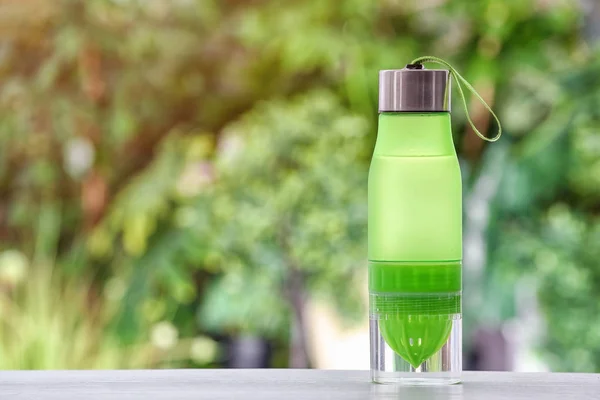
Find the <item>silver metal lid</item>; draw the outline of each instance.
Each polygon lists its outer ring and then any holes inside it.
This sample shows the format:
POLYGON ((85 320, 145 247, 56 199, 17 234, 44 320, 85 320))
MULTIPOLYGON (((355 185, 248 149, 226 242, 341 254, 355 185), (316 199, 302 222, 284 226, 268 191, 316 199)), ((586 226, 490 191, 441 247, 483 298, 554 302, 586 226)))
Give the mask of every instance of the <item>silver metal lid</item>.
POLYGON ((450 112, 450 89, 451 85, 449 70, 425 70, 422 65, 408 65, 407 67, 397 70, 380 70, 379 75, 379 112, 450 112))

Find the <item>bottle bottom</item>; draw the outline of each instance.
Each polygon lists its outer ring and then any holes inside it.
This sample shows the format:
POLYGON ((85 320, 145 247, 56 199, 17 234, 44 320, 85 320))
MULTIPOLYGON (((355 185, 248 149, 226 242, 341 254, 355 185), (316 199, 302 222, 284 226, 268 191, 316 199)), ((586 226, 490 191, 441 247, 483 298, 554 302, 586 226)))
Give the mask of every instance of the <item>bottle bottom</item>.
POLYGON ((371 376, 373 382, 383 384, 408 385, 449 385, 461 382, 462 363, 461 322, 461 314, 431 315, 385 315, 383 319, 380 315, 371 315, 370 322, 371 352, 371 376))
POLYGON ((458 377, 451 377, 446 374, 440 374, 440 376, 436 376, 436 374, 428 374, 427 377, 415 377, 415 372, 405 373, 392 372, 394 373, 377 371, 373 370, 371 376, 373 382, 379 384, 397 385, 418 386, 427 385, 425 386, 451 385, 461 383, 460 373, 458 377))

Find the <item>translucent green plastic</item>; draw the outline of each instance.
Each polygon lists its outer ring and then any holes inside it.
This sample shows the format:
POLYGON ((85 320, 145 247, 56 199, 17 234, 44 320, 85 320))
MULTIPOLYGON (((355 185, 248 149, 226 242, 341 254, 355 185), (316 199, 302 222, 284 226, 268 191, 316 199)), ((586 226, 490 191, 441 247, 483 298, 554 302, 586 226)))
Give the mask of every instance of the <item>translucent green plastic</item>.
POLYGON ((449 113, 385 113, 380 115, 378 135, 369 173, 369 195, 368 257, 370 261, 403 262, 409 261, 422 262, 460 261, 462 257, 462 195, 460 170, 451 135, 449 113))
POLYGON ((368 222, 369 289, 372 294, 379 294, 371 306, 372 312, 380 316, 380 330, 388 345, 415 368, 440 349, 447 340, 452 326, 452 315, 460 312, 462 241, 462 194, 460 170, 452 139, 449 113, 384 113, 379 116, 378 135, 369 173, 368 222))

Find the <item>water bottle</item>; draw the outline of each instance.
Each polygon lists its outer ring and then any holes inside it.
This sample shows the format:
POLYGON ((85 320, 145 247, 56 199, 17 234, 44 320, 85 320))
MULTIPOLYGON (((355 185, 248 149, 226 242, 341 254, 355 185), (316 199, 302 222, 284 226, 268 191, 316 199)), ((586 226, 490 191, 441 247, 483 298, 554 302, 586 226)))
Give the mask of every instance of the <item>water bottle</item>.
POLYGON ((461 96, 465 99, 461 83, 474 92, 473 88, 450 66, 442 61, 449 69, 424 69, 422 62, 440 59, 422 58, 402 69, 379 71, 379 114, 377 138, 369 171, 368 196, 368 248, 371 367, 372 380, 377 383, 448 384, 460 382, 462 367, 461 313, 462 279, 462 192, 460 168, 451 133, 450 102, 451 76, 456 77, 461 96))

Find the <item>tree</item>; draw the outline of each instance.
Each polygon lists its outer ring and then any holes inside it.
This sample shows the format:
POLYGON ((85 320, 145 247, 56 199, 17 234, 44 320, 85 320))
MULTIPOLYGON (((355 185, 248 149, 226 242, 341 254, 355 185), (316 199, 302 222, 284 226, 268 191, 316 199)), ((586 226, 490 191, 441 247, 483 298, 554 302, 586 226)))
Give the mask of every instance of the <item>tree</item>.
POLYGON ((310 293, 326 296, 346 314, 358 316, 363 312, 357 291, 359 272, 365 268, 366 218, 366 191, 365 144, 368 126, 363 118, 350 114, 341 107, 331 93, 314 92, 291 102, 275 102, 263 105, 226 129, 220 141, 215 160, 215 184, 201 195, 195 206, 196 219, 190 222, 190 229, 207 243, 210 249, 206 259, 223 273, 208 291, 200 311, 200 321, 215 330, 253 332, 267 337, 291 330, 291 348, 290 367, 305 367, 309 366, 304 335, 305 329, 304 309, 306 296, 310 293))

